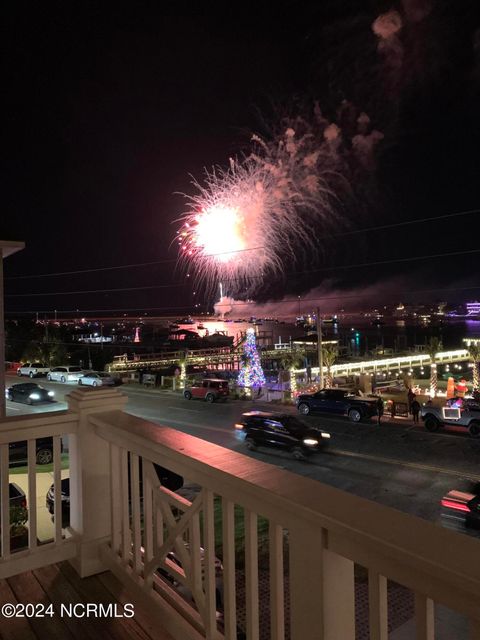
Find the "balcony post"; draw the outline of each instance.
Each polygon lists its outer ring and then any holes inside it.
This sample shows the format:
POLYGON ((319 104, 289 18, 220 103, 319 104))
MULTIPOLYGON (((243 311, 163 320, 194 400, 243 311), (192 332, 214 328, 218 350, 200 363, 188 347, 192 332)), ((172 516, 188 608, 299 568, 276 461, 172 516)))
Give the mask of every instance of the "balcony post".
POLYGON ((81 578, 101 572, 106 569, 100 558, 99 549, 102 544, 110 540, 112 531, 111 522, 110 454, 109 443, 97 435, 89 419, 91 415, 104 412, 123 411, 128 398, 116 389, 90 389, 78 388, 67 396, 70 411, 77 413, 79 417, 78 433, 69 437, 70 471, 70 526, 75 533, 80 536, 76 558, 71 561, 81 578))
POLYGON ((328 550, 328 534, 327 530, 316 531, 306 527, 290 528, 290 587, 291 609, 291 640, 302 640, 308 637, 317 640, 355 640, 354 566, 352 561, 328 550))

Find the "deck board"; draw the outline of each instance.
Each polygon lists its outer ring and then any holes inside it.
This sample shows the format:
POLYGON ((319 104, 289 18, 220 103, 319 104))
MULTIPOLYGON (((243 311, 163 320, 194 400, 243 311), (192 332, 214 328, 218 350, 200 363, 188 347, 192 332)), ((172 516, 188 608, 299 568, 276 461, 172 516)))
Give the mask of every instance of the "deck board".
MULTIPOLYGON (((27 619, 25 618, 12 618, 8 620, 2 618, 0 625, 0 636, 1 640, 36 640, 36 637, 27 619)), ((10 586, 6 580, 0 580, 0 605, 7 603, 17 604, 18 601, 10 586)))
POLYGON ((26 572, 0 581, 0 606, 5 603, 35 603, 54 604, 55 617, 2 619, 0 626, 0 640, 172 640, 170 635, 151 622, 147 611, 136 605, 134 618, 113 617, 105 618, 90 617, 76 618, 60 617, 60 604, 94 603, 99 604, 117 604, 117 611, 122 613, 124 604, 131 602, 127 590, 110 572, 81 579, 71 565, 67 561, 30 572, 26 572))

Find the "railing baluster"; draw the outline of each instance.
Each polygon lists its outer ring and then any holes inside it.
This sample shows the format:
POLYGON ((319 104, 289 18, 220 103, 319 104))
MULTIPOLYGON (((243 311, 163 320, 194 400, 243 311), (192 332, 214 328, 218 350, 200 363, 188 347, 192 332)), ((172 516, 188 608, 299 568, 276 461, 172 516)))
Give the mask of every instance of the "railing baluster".
POLYGON ((279 640, 285 637, 284 608, 284 574, 283 551, 283 531, 282 527, 270 521, 269 528, 269 557, 270 579, 270 600, 271 636, 271 640, 279 640))
POLYGON ((234 514, 234 503, 223 497, 222 502, 223 549, 223 561, 224 571, 223 576, 224 598, 225 640, 236 640, 237 636, 236 625, 236 594, 235 571, 235 537, 234 514))
POLYGON ((29 539, 29 548, 32 552, 37 546, 37 510, 36 471, 36 440, 33 439, 28 440, 27 450, 28 488, 28 505, 27 503, 28 513, 29 539))
POLYGON ((206 636, 207 640, 214 638, 217 632, 216 615, 215 553, 214 509, 214 496, 212 491, 204 489, 204 539, 205 555, 204 559, 205 567, 205 593, 206 597, 205 618, 206 636))
POLYGON ((202 560, 200 551, 201 545, 200 522, 199 512, 197 512, 191 517, 189 547, 190 551, 191 565, 191 587, 193 595, 201 616, 204 616, 205 604, 205 598, 203 592, 203 577, 202 572, 204 567, 202 567, 202 560))
POLYGON ((434 604, 432 600, 424 595, 419 593, 415 593, 415 610, 416 632, 416 640, 434 640, 434 604))
POLYGON ((121 486, 121 463, 120 450, 117 445, 110 443, 110 462, 111 466, 110 483, 111 505, 112 529, 112 548, 116 554, 120 553, 122 529, 122 495, 120 490, 121 486))
POLYGON ((130 480, 131 492, 132 514, 133 544, 133 567, 135 572, 139 574, 141 570, 141 536, 140 519, 141 515, 140 510, 140 497, 139 474, 139 456, 130 452, 130 480))
MULTIPOLYGON (((149 475, 146 470, 146 460, 142 460, 142 475, 143 497, 144 532, 144 565, 151 560, 153 556, 153 507, 152 486, 149 475)), ((153 573, 151 573, 147 576, 144 575, 145 583, 145 587, 151 588, 153 580, 153 573)))
POLYGON ((388 640, 388 623, 387 578, 370 569, 368 573, 369 599, 369 614, 370 640, 388 640))
POLYGON ((55 544, 59 545, 62 541, 62 506, 61 483, 61 436, 53 436, 53 460, 54 500, 54 523, 55 531, 54 536, 55 544))
POLYGON ((246 614, 247 638, 250 640, 259 640, 259 612, 258 599, 259 595, 258 574, 258 542, 257 515, 252 511, 245 509, 244 513, 245 521, 245 558, 246 580, 246 614))
POLYGON ((8 559, 10 556, 10 512, 9 508, 10 504, 9 493, 9 444, 2 444, 0 447, 0 467, 1 489, 1 505, 0 516, 1 538, 1 555, 2 559, 8 559))
POLYGON ((122 518, 122 557, 124 562, 128 564, 131 548, 131 536, 129 510, 129 494, 128 471, 128 450, 121 448, 121 486, 122 518))

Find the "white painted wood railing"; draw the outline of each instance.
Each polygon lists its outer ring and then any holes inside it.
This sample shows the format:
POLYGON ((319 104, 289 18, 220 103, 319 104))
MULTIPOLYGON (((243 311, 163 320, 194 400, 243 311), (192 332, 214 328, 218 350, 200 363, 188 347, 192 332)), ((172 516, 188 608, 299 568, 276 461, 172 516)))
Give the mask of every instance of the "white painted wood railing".
MULTIPOLYGON (((248 640, 290 638, 294 640, 355 640, 355 567, 368 575, 368 622, 371 640, 388 640, 388 585, 391 580, 411 590, 416 628, 412 636, 420 640, 434 639, 434 609, 437 602, 463 615, 470 623, 470 640, 480 640, 480 541, 341 491, 168 428, 158 426, 123 412, 126 398, 114 390, 77 389, 69 395, 69 412, 11 419, 0 424, 1 526, 0 578, 69 558, 82 577, 110 569, 126 584, 129 599, 148 606, 153 625, 158 624, 180 640, 224 638, 234 640, 244 631, 248 640), (33 440, 40 437, 54 437, 54 481, 60 483, 60 438, 69 435, 72 538, 66 538, 57 520, 53 543, 37 546, 35 531, 37 514, 30 498, 29 549, 10 553, 8 534, 8 444, 15 441, 29 441, 28 489, 33 496, 36 490, 33 440), (153 463, 177 473, 196 489, 187 499, 161 485, 153 463)), ((58 492, 56 510, 61 513, 58 492)))
MULTIPOLYGON (((62 517, 61 490, 54 492, 53 540, 48 542, 38 540, 37 533, 39 514, 37 510, 37 487, 39 475, 37 471, 37 438, 51 438, 52 463, 53 467, 52 482, 57 487, 61 487, 61 451, 62 439, 77 432, 78 416, 63 412, 11 418, 0 423, 0 491, 1 495, 0 524, 0 578, 2 578, 49 564, 74 557, 76 553, 74 539, 62 530, 62 517), (27 484, 26 488, 28 520, 28 545, 18 550, 11 550, 9 482, 17 481, 16 475, 10 476, 11 464, 10 448, 12 443, 27 442, 27 484)), ((46 496, 41 494, 40 499, 45 501, 46 496)), ((43 517, 48 517, 44 512, 43 517)))
POLYGON ((480 639, 480 542, 397 511, 351 495, 168 428, 160 427, 118 411, 88 417, 98 438, 110 444, 111 539, 100 548, 104 563, 126 584, 133 597, 149 605, 151 613, 175 638, 237 638, 237 630, 245 630, 248 640, 263 638, 302 640, 355 640, 355 589, 354 566, 363 567, 368 573, 369 616, 370 639, 388 639, 387 580, 398 583, 413 591, 417 640, 432 640, 434 602, 441 603, 469 619, 471 640, 480 639), (198 493, 190 501, 162 487, 151 463, 167 468, 198 486, 198 493), (223 616, 217 616, 216 569, 218 554, 223 562, 223 616), (242 540, 238 538, 239 511, 243 518, 242 540), (259 545, 261 541, 261 562, 269 564, 259 570, 259 545), (173 582, 181 586, 184 598, 172 586, 173 582), (268 534, 264 535, 264 521, 268 521, 268 534))

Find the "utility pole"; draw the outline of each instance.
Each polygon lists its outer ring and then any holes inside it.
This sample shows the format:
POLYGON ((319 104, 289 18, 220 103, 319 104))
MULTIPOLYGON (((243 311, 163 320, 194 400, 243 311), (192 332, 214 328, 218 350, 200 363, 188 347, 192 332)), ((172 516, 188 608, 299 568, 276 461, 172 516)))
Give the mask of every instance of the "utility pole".
POLYGON ((3 259, 8 256, 24 248, 24 243, 16 242, 0 241, 0 421, 5 420, 6 416, 5 381, 5 334, 4 311, 3 271, 3 259))
POLYGON ((317 344, 318 352, 319 374, 319 384, 321 390, 324 386, 323 371, 323 357, 322 342, 323 344, 322 335, 322 331, 320 313, 320 309, 318 306, 316 310, 317 324, 317 344))

